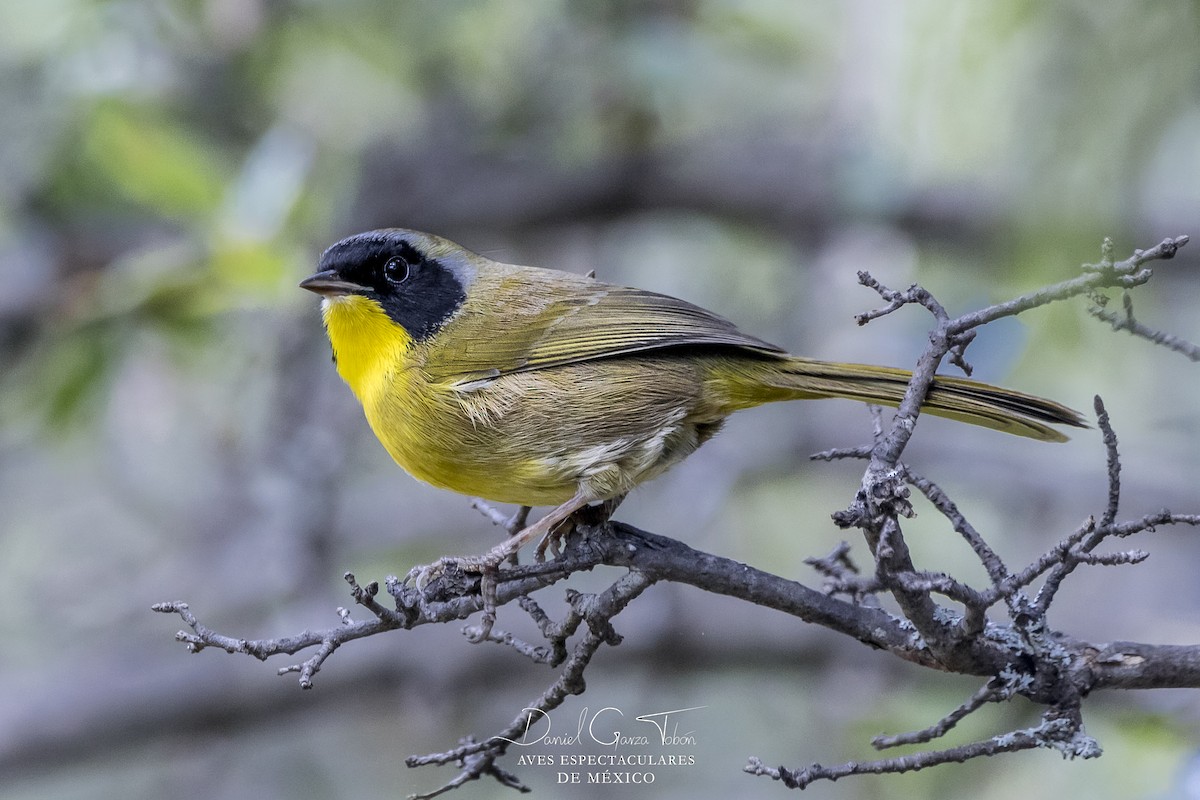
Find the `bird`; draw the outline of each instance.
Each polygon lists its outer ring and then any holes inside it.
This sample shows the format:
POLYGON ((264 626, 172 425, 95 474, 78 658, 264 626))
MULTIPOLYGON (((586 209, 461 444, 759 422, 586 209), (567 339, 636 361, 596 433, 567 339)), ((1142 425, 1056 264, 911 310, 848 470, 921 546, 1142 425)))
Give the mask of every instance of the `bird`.
MULTIPOLYGON (((436 235, 389 227, 348 236, 323 251, 316 271, 299 285, 321 296, 321 311, 337 370, 359 401, 372 430, 396 464, 427 484, 498 503, 552 508, 485 555, 461 562, 475 571, 493 571, 526 543, 540 536, 539 559, 560 525, 585 506, 605 503, 610 510, 633 488, 664 473, 713 437, 732 413, 770 402, 799 399, 844 398, 893 407, 900 403, 912 373, 899 368, 816 360, 792 354, 683 299, 557 270, 500 263, 436 235)), ((1087 427, 1079 413, 1052 400, 971 380, 937 375, 922 411, 1038 440, 1063 441, 1066 437, 1050 425, 1087 427)))

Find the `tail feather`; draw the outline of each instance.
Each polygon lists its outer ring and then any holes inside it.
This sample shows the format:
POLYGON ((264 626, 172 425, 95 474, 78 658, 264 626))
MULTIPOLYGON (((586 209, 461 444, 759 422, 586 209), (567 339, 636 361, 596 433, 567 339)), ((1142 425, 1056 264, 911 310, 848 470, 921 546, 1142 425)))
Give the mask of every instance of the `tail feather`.
MULTIPOLYGON (((1048 424, 1087 428, 1087 424, 1078 412, 1052 400, 967 379, 937 376, 922 408, 923 412, 1043 441, 1066 441, 1068 437, 1048 424)), ((795 398, 845 398, 894 407, 900 405, 912 372, 896 368, 857 364, 845 364, 790 357, 782 369, 774 370, 779 377, 769 383, 795 398)))

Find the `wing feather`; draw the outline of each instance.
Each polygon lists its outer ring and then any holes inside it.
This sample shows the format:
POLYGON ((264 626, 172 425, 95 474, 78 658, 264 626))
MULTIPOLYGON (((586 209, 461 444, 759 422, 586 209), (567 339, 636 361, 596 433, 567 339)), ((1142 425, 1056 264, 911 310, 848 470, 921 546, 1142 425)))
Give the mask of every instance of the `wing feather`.
POLYGON ((765 355, 786 355, 782 348, 741 332, 733 323, 694 304, 669 296, 552 271, 525 267, 510 267, 499 275, 481 277, 472 288, 472 297, 494 305, 481 314, 468 304, 448 325, 439 338, 445 344, 429 357, 424 368, 432 378, 466 383, 502 375, 648 351, 691 346, 734 347, 765 355))

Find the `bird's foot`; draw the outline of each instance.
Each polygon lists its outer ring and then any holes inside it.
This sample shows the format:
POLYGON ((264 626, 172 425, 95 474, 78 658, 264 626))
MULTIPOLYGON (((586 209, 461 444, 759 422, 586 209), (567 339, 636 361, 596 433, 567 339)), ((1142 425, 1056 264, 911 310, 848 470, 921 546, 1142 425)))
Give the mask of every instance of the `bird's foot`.
POLYGON ((479 625, 463 629, 469 641, 476 644, 489 638, 496 619, 498 574, 500 565, 515 553, 520 544, 510 539, 482 555, 462 557, 442 557, 431 564, 414 567, 405 577, 404 583, 410 583, 423 593, 430 584, 450 572, 470 575, 477 574, 480 579, 480 593, 483 604, 483 612, 479 625))
MULTIPOLYGON (((548 547, 556 557, 560 552, 560 543, 571 527, 565 524, 572 514, 588 503, 588 496, 582 489, 574 498, 554 509, 536 523, 525 527, 482 555, 463 557, 444 557, 429 565, 415 567, 405 576, 404 583, 412 583, 423 595, 427 586, 448 572, 452 566, 464 574, 479 574, 483 613, 479 626, 465 630, 471 642, 479 642, 489 638, 496 618, 498 576, 502 563, 514 558, 521 547, 536 538, 541 537, 536 553, 537 561, 543 561, 548 547)), ((521 511, 508 525, 524 524, 525 512, 521 511)))
POLYGON ((568 518, 544 534, 535 549, 534 554, 535 561, 539 563, 545 562, 548 550, 552 558, 558 558, 561 554, 563 545, 566 539, 575 530, 575 524, 573 518, 568 518))
POLYGON ((497 572, 500 564, 508 557, 509 552, 498 553, 498 547, 482 555, 457 557, 445 556, 430 564, 414 566, 407 574, 401 583, 411 585, 423 592, 435 581, 448 573, 459 572, 469 575, 483 575, 497 572))

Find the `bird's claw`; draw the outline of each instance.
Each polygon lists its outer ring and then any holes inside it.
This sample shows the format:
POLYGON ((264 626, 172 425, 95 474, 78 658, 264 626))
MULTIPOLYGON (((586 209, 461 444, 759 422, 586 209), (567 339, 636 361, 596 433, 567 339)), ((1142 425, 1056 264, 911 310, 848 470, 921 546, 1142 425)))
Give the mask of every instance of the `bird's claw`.
POLYGON ((465 574, 480 575, 480 592, 483 604, 483 613, 479 625, 465 628, 464 632, 470 642, 477 643, 488 639, 496 619, 496 592, 499 567, 513 552, 512 548, 504 546, 507 542, 479 556, 461 557, 443 557, 430 564, 416 566, 407 573, 403 582, 412 585, 423 594, 429 585, 446 574, 448 570, 455 569, 465 574))

